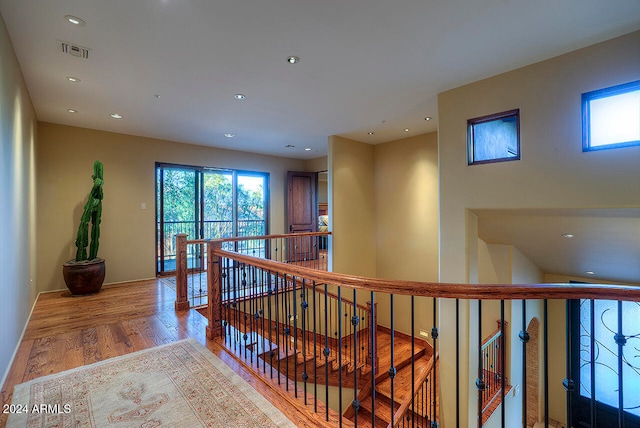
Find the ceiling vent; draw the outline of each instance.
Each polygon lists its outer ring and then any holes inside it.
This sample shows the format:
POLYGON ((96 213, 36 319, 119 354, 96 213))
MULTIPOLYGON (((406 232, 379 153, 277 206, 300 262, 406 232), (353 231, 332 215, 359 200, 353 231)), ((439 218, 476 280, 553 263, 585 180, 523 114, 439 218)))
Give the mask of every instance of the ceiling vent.
POLYGON ((63 41, 59 41, 60 46, 63 53, 80 58, 88 59, 89 57, 90 49, 78 45, 63 41))

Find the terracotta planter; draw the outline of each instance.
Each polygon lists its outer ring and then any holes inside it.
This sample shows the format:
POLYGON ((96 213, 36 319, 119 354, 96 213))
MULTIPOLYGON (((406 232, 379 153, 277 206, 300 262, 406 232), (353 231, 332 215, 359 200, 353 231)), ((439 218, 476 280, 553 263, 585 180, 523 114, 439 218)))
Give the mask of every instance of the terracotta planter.
POLYGON ((105 277, 105 261, 102 259, 93 259, 95 260, 78 262, 71 260, 63 265, 63 274, 65 282, 68 288, 73 295, 83 295, 97 293, 100 291, 105 277))

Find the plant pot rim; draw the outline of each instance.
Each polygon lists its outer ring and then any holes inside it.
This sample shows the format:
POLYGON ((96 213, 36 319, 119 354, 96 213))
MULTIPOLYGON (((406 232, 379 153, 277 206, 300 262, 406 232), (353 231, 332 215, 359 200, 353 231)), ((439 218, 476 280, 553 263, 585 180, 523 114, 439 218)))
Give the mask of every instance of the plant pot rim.
POLYGON ((74 259, 69 260, 62 265, 64 266, 79 266, 97 264, 106 262, 105 261, 105 260, 101 258, 94 258, 96 259, 89 260, 77 261, 74 259))

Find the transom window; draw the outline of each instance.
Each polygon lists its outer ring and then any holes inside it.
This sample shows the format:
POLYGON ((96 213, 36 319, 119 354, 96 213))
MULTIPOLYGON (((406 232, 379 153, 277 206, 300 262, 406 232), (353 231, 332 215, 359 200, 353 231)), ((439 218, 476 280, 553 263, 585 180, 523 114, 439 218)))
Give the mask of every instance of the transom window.
POLYGON ((583 140, 583 151, 588 151, 640 145, 640 80, 582 94, 583 140))
POLYGON ((515 160, 520 159, 519 123, 519 109, 504 112, 476 118, 468 120, 468 134, 467 138, 468 154, 468 165, 515 160))

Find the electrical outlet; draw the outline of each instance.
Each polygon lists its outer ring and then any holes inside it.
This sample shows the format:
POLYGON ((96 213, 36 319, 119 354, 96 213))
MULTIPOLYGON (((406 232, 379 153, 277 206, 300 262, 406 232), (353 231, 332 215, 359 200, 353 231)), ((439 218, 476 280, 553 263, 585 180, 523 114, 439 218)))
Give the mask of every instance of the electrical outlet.
POLYGON ((429 331, 421 329, 419 331, 419 335, 427 339, 431 336, 430 335, 429 331))

